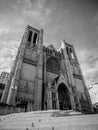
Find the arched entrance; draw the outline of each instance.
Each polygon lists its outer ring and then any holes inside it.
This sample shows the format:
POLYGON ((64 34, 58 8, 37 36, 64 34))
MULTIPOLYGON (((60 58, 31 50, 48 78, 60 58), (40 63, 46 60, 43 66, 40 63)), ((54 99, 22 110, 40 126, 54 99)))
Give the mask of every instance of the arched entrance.
POLYGON ((58 93, 59 105, 59 109, 62 110, 70 110, 71 108, 71 104, 69 91, 64 83, 61 83, 58 88, 58 93))

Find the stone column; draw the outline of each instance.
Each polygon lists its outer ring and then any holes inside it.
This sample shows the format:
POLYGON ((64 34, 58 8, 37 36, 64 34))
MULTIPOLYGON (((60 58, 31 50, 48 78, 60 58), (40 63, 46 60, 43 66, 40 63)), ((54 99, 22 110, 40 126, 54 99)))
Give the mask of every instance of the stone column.
POLYGON ((43 59, 43 100, 42 98, 43 101, 42 106, 43 104, 43 109, 46 109, 45 102, 48 100, 45 98, 46 90, 46 54, 45 52, 43 59))
POLYGON ((4 88, 3 94, 1 99, 1 103, 2 103, 6 104, 9 91, 11 82, 12 77, 12 73, 10 73, 10 76, 8 81, 6 85, 5 86, 5 90, 4 88))
POLYGON ((71 87, 75 86, 75 83, 73 77, 72 68, 70 64, 70 63, 67 52, 66 51, 66 44, 64 40, 62 42, 63 49, 62 47, 64 56, 64 61, 66 68, 65 70, 67 74, 68 81, 69 87, 71 87))
POLYGON ((82 110, 80 102, 79 97, 78 95, 78 99, 79 107, 79 111, 83 111, 82 110))
POLYGON ((52 98, 51 91, 48 90, 47 95, 48 93, 47 104, 47 109, 50 110, 52 109, 52 98))
POLYGON ((59 101, 58 96, 58 92, 56 92, 56 93, 57 105, 56 104, 58 111, 59 109, 59 101))
POLYGON ((66 44, 64 40, 62 41, 62 45, 63 49, 62 47, 64 56, 64 61, 63 62, 65 63, 66 69, 65 70, 67 75, 68 83, 70 90, 70 94, 71 106, 73 110, 77 110, 76 109, 74 101, 74 97, 72 93, 72 90, 71 90, 74 85, 75 87, 75 82, 74 81, 72 72, 72 68, 70 64, 70 63, 66 49, 66 44))
MULTIPOLYGON (((1 97, 1 102, 5 104, 7 103, 7 99, 10 87, 12 79, 13 75, 14 77, 15 70, 19 56, 20 51, 20 47, 19 46, 18 52, 14 61, 13 65, 11 69, 10 76, 8 81, 3 92, 2 99, 1 97)), ((21 45, 20 44, 20 46, 21 46, 21 45)))
POLYGON ((70 95, 71 106, 73 110, 76 110, 76 108, 74 100, 74 96, 71 92, 70 95))
POLYGON ((42 109, 42 74, 43 60, 43 30, 40 30, 39 36, 39 40, 37 46, 38 47, 37 50, 37 57, 36 55, 37 59, 37 66, 36 70, 35 85, 35 107, 37 110, 42 109))
POLYGON ((24 55, 25 47, 27 42, 28 34, 28 28, 26 28, 22 41, 20 47, 21 45, 20 50, 18 60, 16 64, 14 76, 12 78, 10 87, 7 99, 7 104, 15 106, 15 99, 17 91, 18 85, 20 79, 20 75, 22 64, 23 57, 24 55))
POLYGON ((74 48, 73 47, 73 52, 77 61, 79 68, 82 79, 82 81, 84 89, 85 94, 89 104, 91 112, 94 112, 93 106, 91 101, 89 93, 87 89, 86 85, 83 74, 81 70, 80 65, 77 58, 74 48))

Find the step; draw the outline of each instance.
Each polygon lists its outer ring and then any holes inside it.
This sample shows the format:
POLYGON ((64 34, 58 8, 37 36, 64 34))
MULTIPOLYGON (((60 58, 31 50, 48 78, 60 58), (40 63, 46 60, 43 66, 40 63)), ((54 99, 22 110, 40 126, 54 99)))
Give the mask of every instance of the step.
POLYGON ((0 130, 6 129, 7 130, 22 130, 20 129, 27 130, 39 130, 43 129, 48 130, 80 130, 98 130, 98 114, 83 115, 80 113, 75 112, 71 111, 52 111, 46 112, 46 111, 41 113, 41 111, 37 112, 33 112, 21 113, 9 114, 11 115, 0 116, 0 130), (54 114, 55 112, 55 116, 51 116, 49 115, 54 114), (57 115, 62 114, 59 116, 57 115), (32 125, 33 123, 33 127, 32 125), (27 128, 29 129, 26 129, 27 128))
MULTIPOLYGON (((70 116, 75 115, 79 115, 82 113, 73 112, 70 110, 70 114, 69 111, 67 112, 68 111, 54 111, 54 113, 45 113, 47 112, 40 114, 39 113, 39 112, 34 113, 36 112, 31 112, 31 115, 30 112, 26 113, 25 113, 11 114, 3 116, 0 117, 1 120, 5 119, 4 120, 8 118, 11 119, 17 119, 15 118, 19 119, 30 118, 40 118, 38 117, 43 118, 47 117, 46 118, 53 116, 54 116, 54 117, 59 115, 60 117, 63 116, 68 116, 68 114, 69 112, 69 115, 72 115, 70 116), (66 115, 66 113, 67 113, 67 114, 66 115)), ((41 112, 40 111, 40 113, 41 113, 41 112)))
POLYGON ((30 119, 26 120, 28 119, 25 120, 12 120, 14 121, 10 120, 1 121, 0 124, 6 124, 4 123, 9 124, 11 124, 9 125, 16 123, 14 124, 18 123, 16 124, 20 123, 18 124, 22 123, 26 124, 26 123, 30 122, 35 124, 36 126, 42 124, 42 125, 45 124, 45 125, 50 124, 51 125, 52 124, 59 125, 59 123, 62 124, 67 123, 65 124, 70 124, 75 123, 73 124, 77 123, 80 124, 78 123, 83 124, 81 123, 86 124, 84 123, 89 124, 89 121, 92 125, 93 122, 97 124, 98 118, 98 116, 92 115, 93 116, 88 115, 90 116, 86 115, 84 116, 74 116, 74 118, 72 117, 65 117, 67 118, 64 117, 60 118, 62 117, 55 118, 51 118, 42 120, 38 119, 40 120, 32 119, 34 120, 30 119), (84 120, 85 118, 85 122, 84 120))

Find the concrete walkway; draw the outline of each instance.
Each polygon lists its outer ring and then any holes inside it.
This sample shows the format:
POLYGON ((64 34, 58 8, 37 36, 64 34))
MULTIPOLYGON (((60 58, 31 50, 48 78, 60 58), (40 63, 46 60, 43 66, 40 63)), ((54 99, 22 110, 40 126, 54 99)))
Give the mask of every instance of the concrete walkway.
POLYGON ((50 110, 46 111, 39 111, 23 113, 17 113, 1 116, 0 117, 0 130, 98 130, 98 114, 94 114, 84 115, 78 112, 76 112, 72 110, 61 111, 59 110, 50 110))

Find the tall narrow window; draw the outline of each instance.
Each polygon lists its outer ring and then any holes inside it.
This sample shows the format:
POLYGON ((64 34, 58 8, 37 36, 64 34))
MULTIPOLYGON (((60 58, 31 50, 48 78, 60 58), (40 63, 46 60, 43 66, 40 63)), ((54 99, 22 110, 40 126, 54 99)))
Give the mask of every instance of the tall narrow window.
POLYGON ((70 49, 71 58, 74 59, 75 59, 74 55, 71 48, 70 49))
POLYGON ((32 31, 29 32, 28 41, 31 42, 32 36, 32 31))
POLYGON ((66 47, 67 54, 69 55, 68 47, 66 47))
POLYGON ((37 33, 34 34, 33 43, 35 46, 37 38, 37 33))

